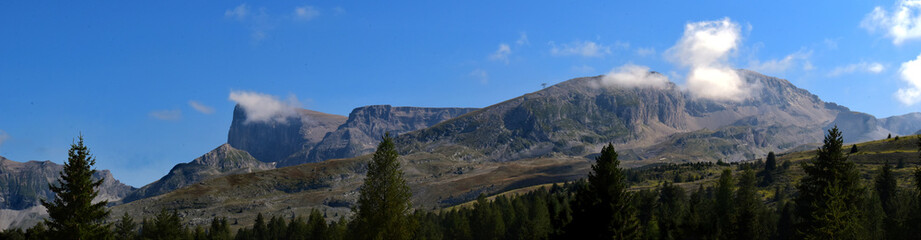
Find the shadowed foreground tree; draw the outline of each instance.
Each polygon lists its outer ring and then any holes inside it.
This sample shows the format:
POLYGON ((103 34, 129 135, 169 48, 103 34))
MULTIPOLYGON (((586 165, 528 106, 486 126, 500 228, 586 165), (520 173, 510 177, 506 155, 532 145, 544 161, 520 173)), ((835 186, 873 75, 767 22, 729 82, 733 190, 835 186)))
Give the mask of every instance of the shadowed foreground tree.
POLYGON ((92 202, 100 194, 96 188, 102 183, 102 179, 94 181, 92 177, 96 170, 91 168, 95 163, 95 159, 84 144, 82 134, 68 151, 68 160, 65 164, 61 175, 56 184, 49 184, 49 189, 55 193, 55 198, 51 201, 41 200, 41 204, 47 209, 50 219, 46 219, 44 223, 48 226, 50 237, 56 239, 104 239, 109 233, 109 225, 104 223, 110 212, 105 207, 108 201, 92 202))
POLYGON ((600 156, 596 158, 596 163, 592 166, 592 170, 589 174, 587 185, 577 192, 573 204, 573 218, 566 231, 570 239, 637 239, 639 235, 639 223, 636 211, 631 204, 631 195, 627 190, 627 184, 623 173, 619 166, 618 154, 611 143, 602 148, 600 156))
POLYGON ((798 186, 799 195, 796 199, 797 215, 802 221, 796 228, 800 238, 809 239, 862 239, 865 235, 865 230, 860 226, 863 215, 859 208, 862 202, 863 189, 860 183, 859 174, 853 162, 849 162, 844 155, 842 147, 843 143, 842 133, 835 127, 830 129, 825 137, 823 146, 818 149, 815 159, 802 164, 803 169, 806 174, 798 186))
POLYGON ((363 184, 359 191, 360 195, 357 203, 358 205, 354 219, 351 223, 350 239, 390 239, 394 240, 409 239, 414 231, 410 216, 411 204, 410 200, 411 192, 404 178, 398 159, 398 153, 388 132, 382 140, 368 165, 368 172, 363 184))

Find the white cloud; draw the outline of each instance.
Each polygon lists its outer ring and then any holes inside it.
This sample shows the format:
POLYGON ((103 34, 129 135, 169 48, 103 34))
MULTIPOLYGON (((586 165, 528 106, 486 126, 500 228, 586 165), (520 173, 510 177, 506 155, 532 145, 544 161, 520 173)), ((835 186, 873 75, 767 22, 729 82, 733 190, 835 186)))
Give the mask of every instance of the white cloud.
POLYGON ((637 87, 666 88, 669 81, 667 76, 654 72, 650 71, 649 67, 630 64, 626 64, 616 68, 604 76, 600 81, 602 86, 615 86, 628 88, 637 87))
POLYGON ((600 44, 590 41, 576 41, 571 43, 558 45, 554 42, 550 42, 551 48, 551 54, 557 56, 570 56, 575 55, 585 57, 601 57, 607 55, 611 53, 611 47, 600 44))
POLYGON ((748 95, 749 89, 735 70, 729 66, 728 59, 737 49, 741 41, 740 26, 727 18, 721 20, 697 22, 687 24, 682 38, 671 48, 666 51, 666 55, 673 61, 690 69, 687 79, 687 88, 693 96, 717 100, 741 101, 748 95))
POLYGON ((802 66, 804 70, 810 70, 813 68, 812 64, 808 60, 812 53, 812 51, 801 50, 788 55, 781 59, 774 59, 762 62, 757 60, 752 61, 749 65, 750 69, 763 73, 774 74, 780 74, 785 72, 795 66, 802 66), (802 65, 798 63, 802 61, 802 65))
POLYGON ((843 75, 850 74, 856 72, 863 72, 876 74, 881 73, 885 70, 885 66, 880 63, 876 62, 858 62, 860 63, 849 64, 844 66, 840 66, 835 68, 826 75, 830 77, 835 77, 843 75))
POLYGON ((921 101, 921 54, 916 59, 903 63, 902 64, 899 70, 901 79, 909 84, 909 87, 905 88, 900 88, 895 94, 896 98, 906 105, 913 105, 921 101))
POLYGON ((297 116, 297 109, 301 106, 295 95, 291 95, 286 101, 281 101, 278 97, 271 95, 261 93, 245 91, 230 91, 229 100, 236 102, 246 113, 247 119, 243 122, 248 123, 257 122, 270 123, 275 122, 282 123, 286 123, 288 118, 297 116))
POLYGON ((206 114, 210 114, 214 113, 215 109, 211 107, 194 100, 190 100, 188 103, 192 108, 201 113, 206 114))
POLYGON ((485 70, 481 69, 476 69, 469 73, 469 77, 470 76, 480 81, 480 83, 485 84, 487 84, 489 80, 489 76, 487 72, 485 70))
POLYGON ((0 131, 0 146, 2 146, 4 142, 8 140, 10 137, 5 131, 1 130, 0 131))
POLYGON ((864 18, 861 23, 861 27, 865 28, 871 32, 881 30, 885 32, 886 36, 891 37, 894 45, 899 45, 908 40, 921 38, 921 0, 900 0, 894 7, 891 12, 884 9, 878 6, 864 18))
POLYGON ((516 45, 521 46, 526 45, 530 45, 530 40, 529 42, 528 36, 525 32, 521 32, 518 40, 516 40, 516 45))
POLYGON ((176 121, 181 119, 182 115, 181 110, 176 109, 174 110, 157 110, 149 112, 149 116, 156 119, 168 121, 176 121))
POLYGON ((296 19, 301 20, 308 21, 317 17, 320 16, 320 11, 314 7, 312 6, 303 6, 299 7, 294 8, 294 15, 296 19))
POLYGON ((229 9, 225 11, 225 17, 228 17, 235 18, 238 20, 242 20, 246 18, 249 14, 250 10, 248 6, 244 3, 232 9, 229 9))
POLYGON ((492 60, 506 62, 504 63, 508 64, 509 60, 508 58, 511 53, 510 45, 503 43, 501 44, 500 44, 497 50, 492 54, 488 57, 492 60))
POLYGON ((635 51, 638 56, 645 57, 652 56, 656 54, 656 50, 654 48, 650 47, 646 48, 637 48, 635 51))

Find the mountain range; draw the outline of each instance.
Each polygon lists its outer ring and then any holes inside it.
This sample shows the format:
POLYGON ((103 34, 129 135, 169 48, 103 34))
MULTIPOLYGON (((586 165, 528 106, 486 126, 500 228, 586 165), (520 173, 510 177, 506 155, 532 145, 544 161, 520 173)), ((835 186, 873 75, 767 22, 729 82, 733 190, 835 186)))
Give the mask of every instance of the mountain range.
MULTIPOLYGON (((128 212, 149 216, 163 208, 176 209, 193 224, 206 223, 213 215, 227 216, 244 222, 251 221, 257 212, 279 215, 301 215, 313 208, 321 208, 330 219, 349 214, 371 153, 387 131, 395 138, 407 180, 413 191, 413 201, 417 208, 440 208, 467 201, 482 193, 489 194, 532 185, 572 180, 585 175, 593 157, 603 144, 614 143, 626 167, 663 163, 714 161, 736 161, 762 157, 771 151, 780 153, 809 147, 821 141, 825 130, 837 125, 844 133, 845 142, 858 142, 884 138, 889 134, 908 135, 921 130, 921 112, 880 119, 825 101, 785 80, 741 69, 739 73, 751 89, 750 97, 740 101, 719 101, 693 97, 672 83, 662 87, 623 87, 607 85, 603 76, 576 78, 484 108, 430 108, 378 105, 355 108, 347 117, 302 109, 284 121, 251 121, 244 107, 236 105, 226 143, 190 162, 177 165, 165 177, 138 189, 130 189, 111 198, 121 200, 112 209, 115 216, 128 212)), ((39 195, 14 192, 3 196, 33 201, 39 195)), ((35 186, 39 180, 7 182, 16 186, 35 186)), ((9 175, 7 168, 0 168, 0 176, 9 175)))

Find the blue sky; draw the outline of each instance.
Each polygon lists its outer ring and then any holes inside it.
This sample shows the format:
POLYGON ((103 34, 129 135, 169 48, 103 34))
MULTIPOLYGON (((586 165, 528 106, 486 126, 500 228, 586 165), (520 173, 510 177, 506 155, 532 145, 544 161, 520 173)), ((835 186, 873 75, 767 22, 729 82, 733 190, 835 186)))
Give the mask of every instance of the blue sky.
POLYGON ((302 107, 346 116, 353 107, 375 104, 441 107, 482 107, 540 89, 540 83, 556 83, 576 77, 606 74, 627 64, 665 73, 669 81, 691 86, 689 72, 704 65, 681 53, 680 46, 690 26, 712 27, 722 22, 737 39, 732 49, 713 60, 721 68, 747 68, 786 79, 826 100, 881 117, 921 111, 921 61, 914 62, 921 52, 921 2, 880 1, 729 1, 583 1, 562 3, 558 1, 423 1, 412 3, 341 1, 278 1, 256 2, 203 1, 159 1, 148 4, 119 1, 101 3, 10 1, 0 3, 0 155, 17 161, 44 160, 63 162, 72 139, 81 132, 97 158, 97 169, 111 169, 117 179, 137 187, 162 177, 175 164, 191 160, 225 142, 234 103, 229 97, 232 90, 296 99, 302 107), (907 18, 894 18, 901 8, 907 18))

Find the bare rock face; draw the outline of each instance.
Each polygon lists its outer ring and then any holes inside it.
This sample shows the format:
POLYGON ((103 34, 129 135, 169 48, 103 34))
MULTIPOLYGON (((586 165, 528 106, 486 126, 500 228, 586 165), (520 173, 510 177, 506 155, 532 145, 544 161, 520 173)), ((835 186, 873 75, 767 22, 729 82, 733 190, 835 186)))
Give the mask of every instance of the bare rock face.
POLYGON ((442 149, 473 149, 485 155, 479 160, 496 161, 507 161, 525 158, 552 156, 558 154, 576 156, 597 152, 603 144, 610 142, 625 153, 625 158, 638 160, 667 158, 676 161, 713 161, 717 159, 738 160, 759 156, 770 151, 785 151, 801 145, 821 141, 825 130, 836 125, 844 132, 846 141, 853 142, 877 139, 887 130, 873 116, 852 111, 836 104, 825 102, 807 91, 796 87, 786 80, 767 76, 747 70, 738 71, 752 88, 749 97, 741 101, 720 101, 696 98, 685 93, 672 84, 664 88, 629 88, 600 85, 602 76, 573 79, 533 93, 527 94, 439 124, 433 127, 401 135, 396 141, 403 154, 438 151, 442 149), (676 150, 668 143, 694 144, 693 148, 700 149, 709 144, 719 144, 726 149, 718 151, 704 151, 690 155, 668 154, 666 150, 676 150))
POLYGON ((915 133, 921 131, 921 113, 916 112, 903 115, 887 117, 888 118, 879 119, 882 126, 886 129, 892 131, 891 133, 895 135, 910 135, 915 133))
POLYGON ((354 109, 350 114, 347 122, 329 134, 319 143, 313 149, 304 161, 293 161, 281 164, 283 166, 294 165, 307 162, 315 162, 330 159, 355 157, 373 152, 384 135, 389 132, 394 137, 400 134, 426 128, 442 122, 476 110, 475 108, 434 108, 412 107, 393 107, 389 105, 373 105, 354 109))
MULTIPOLYGON (((53 199, 54 193, 48 188, 49 184, 56 184, 64 165, 57 164, 50 161, 38 161, 18 162, 0 157, 0 209, 23 210, 40 205, 40 199, 53 199)), ((112 174, 107 170, 97 170, 93 177, 95 179, 105 179, 98 189, 100 193, 95 200, 117 201, 128 195, 135 188, 121 183, 113 178, 112 174)))
POLYGON ((247 173, 264 170, 273 169, 276 164, 262 162, 253 157, 247 152, 233 148, 228 144, 222 144, 222 145, 194 160, 188 163, 184 163, 174 166, 170 172, 164 177, 133 192, 124 198, 123 202, 129 202, 144 198, 160 195, 182 187, 220 176, 247 173))
POLYGON ((295 154, 301 153, 303 155, 308 152, 330 132, 346 122, 347 117, 302 109, 298 109, 298 116, 290 118, 283 122, 246 122, 247 117, 245 112, 238 104, 234 110, 234 115, 228 135, 228 144, 233 147, 247 152, 257 159, 264 162, 280 162, 295 154))

